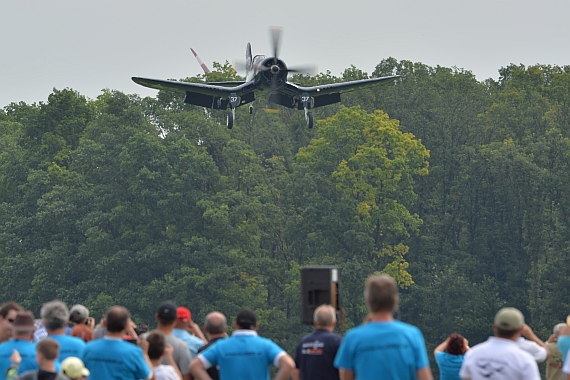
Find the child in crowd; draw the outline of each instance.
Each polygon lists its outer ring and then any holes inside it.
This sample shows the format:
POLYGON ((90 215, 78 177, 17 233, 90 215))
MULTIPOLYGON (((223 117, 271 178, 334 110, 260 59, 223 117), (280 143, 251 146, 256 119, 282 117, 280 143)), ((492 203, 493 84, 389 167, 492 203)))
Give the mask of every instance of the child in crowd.
POLYGON ((182 375, 175 362, 172 355, 173 353, 173 347, 169 344, 167 344, 163 334, 155 331, 146 336, 149 343, 148 354, 154 369, 155 377, 156 380, 182 380, 182 375), (166 356, 169 365, 162 365, 160 361, 166 356))
POLYGON ((45 338, 36 345, 36 360, 39 366, 39 370, 28 371, 20 376, 17 380, 68 380, 66 377, 56 372, 56 367, 55 362, 59 355, 59 343, 50 338, 45 338))

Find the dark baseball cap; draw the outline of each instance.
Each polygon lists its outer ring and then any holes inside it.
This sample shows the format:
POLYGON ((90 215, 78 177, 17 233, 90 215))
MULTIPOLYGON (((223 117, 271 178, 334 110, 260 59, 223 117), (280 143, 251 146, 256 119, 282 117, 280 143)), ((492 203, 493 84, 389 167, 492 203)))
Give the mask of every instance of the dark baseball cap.
POLYGON ((161 319, 170 320, 174 321, 177 317, 177 307, 174 303, 170 301, 167 301, 162 303, 159 307, 157 311, 157 316, 161 319))

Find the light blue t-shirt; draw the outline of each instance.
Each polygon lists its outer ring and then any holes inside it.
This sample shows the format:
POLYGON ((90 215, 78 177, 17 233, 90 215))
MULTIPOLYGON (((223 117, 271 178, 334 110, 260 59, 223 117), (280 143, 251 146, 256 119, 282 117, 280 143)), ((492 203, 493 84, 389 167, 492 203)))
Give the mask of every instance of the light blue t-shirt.
POLYGON ((258 380, 269 379, 269 366, 272 364, 277 366, 280 358, 285 354, 284 350, 270 340, 262 337, 257 336, 256 332, 252 330, 236 330, 230 338, 219 340, 199 354, 198 357, 202 362, 206 369, 218 365, 221 380, 249 380, 254 379, 258 380))
POLYGON ((439 352, 434 356, 440 372, 440 380, 460 380, 459 374, 464 357, 464 355, 452 355, 446 352, 439 352))
POLYGON ((566 357, 570 349, 570 336, 566 335, 562 336, 560 336, 557 341, 557 344, 560 352, 562 356, 563 364, 566 360, 566 357))
POLYGON ((76 357, 81 358, 86 345, 82 339, 76 337, 65 335, 50 335, 47 337, 57 341, 60 345, 60 350, 59 355, 58 362, 62 363, 61 362, 68 357, 76 357))
POLYGON ((86 346, 82 360, 89 371, 90 371, 89 380, 137 380, 149 378, 151 370, 144 359, 142 349, 135 345, 119 339, 105 338, 90 341, 86 346))
POLYGON ((11 367, 10 357, 15 349, 18 351, 22 359, 18 372, 19 375, 27 371, 34 370, 39 368, 36 359, 36 351, 35 344, 25 340, 14 339, 0 344, 0 380, 5 380, 7 370, 11 367))
POLYGON ((428 358, 423 335, 417 327, 398 321, 388 322, 370 322, 364 325, 351 329, 346 335, 342 342, 334 362, 335 367, 354 371, 355 379, 360 380, 377 379, 381 373, 383 378, 404 380, 409 379, 416 379, 416 371, 429 366, 428 358))
POLYGON ((200 339, 192 335, 183 329, 179 329, 175 328, 172 332, 173 336, 185 342, 189 349, 192 360, 196 356, 197 352, 200 347, 204 346, 205 343, 200 339))

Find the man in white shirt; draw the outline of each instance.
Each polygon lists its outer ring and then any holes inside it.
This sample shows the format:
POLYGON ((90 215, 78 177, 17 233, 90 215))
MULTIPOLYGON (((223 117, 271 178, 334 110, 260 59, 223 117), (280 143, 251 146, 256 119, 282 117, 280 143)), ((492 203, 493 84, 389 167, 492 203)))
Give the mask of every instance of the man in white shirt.
POLYGON ((460 373, 460 377, 464 380, 541 380, 536 362, 530 354, 520 349, 516 343, 524 327, 524 318, 521 312, 514 308, 503 308, 495 315, 494 326, 495 336, 489 338, 486 342, 476 345, 466 353, 460 373))

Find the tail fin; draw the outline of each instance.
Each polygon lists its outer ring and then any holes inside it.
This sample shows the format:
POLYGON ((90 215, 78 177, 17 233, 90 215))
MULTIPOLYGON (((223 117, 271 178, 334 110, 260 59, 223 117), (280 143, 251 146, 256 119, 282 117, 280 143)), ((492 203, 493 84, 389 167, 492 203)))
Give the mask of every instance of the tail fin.
POLYGON ((209 69, 204 63, 198 56, 196 52, 191 48, 191 50, 195 57, 205 73, 210 73, 210 71, 209 69))

